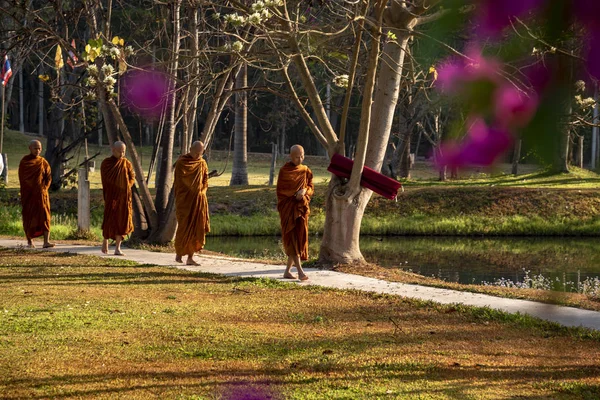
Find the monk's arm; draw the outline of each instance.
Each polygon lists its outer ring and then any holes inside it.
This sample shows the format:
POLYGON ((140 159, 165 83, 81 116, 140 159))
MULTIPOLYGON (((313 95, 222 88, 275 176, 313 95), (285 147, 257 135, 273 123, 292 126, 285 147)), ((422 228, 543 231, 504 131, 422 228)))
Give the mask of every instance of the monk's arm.
POLYGON ((312 172, 309 168, 307 171, 307 182, 306 191, 305 195, 309 197, 310 199, 314 195, 314 191, 313 176, 312 172))
POLYGON ((208 187, 208 168, 206 163, 204 163, 204 166, 202 174, 202 180, 201 193, 206 194, 208 187))
POLYGON ((51 184, 52 180, 51 169, 48 163, 47 162, 44 166, 43 174, 42 179, 42 184, 44 191, 48 190, 51 184))
POLYGON ((135 183, 135 173, 133 167, 131 163, 128 163, 128 183, 129 187, 132 187, 135 183))

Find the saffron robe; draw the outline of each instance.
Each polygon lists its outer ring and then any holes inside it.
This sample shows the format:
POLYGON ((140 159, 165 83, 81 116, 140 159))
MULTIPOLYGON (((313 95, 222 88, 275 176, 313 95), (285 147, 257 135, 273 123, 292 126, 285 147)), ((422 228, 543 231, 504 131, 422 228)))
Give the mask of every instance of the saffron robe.
POLYGON ((286 255, 291 256, 300 255, 301 260, 308 260, 308 218, 310 214, 310 210, 309 206, 310 200, 314 193, 313 176, 311 170, 306 166, 301 164, 297 166, 291 162, 287 162, 280 170, 277 183, 277 207, 280 217, 283 244, 286 255), (302 189, 306 189, 306 195, 300 200, 296 200, 295 193, 302 189))
POLYGON ((18 170, 20 185, 23 227, 28 239, 42 236, 45 231, 49 232, 51 219, 49 195, 48 190, 52 180, 50 164, 42 156, 34 156, 30 154, 22 158, 18 170))
POLYGON ((102 227, 104 239, 116 239, 117 234, 123 237, 134 231, 132 213, 132 193, 131 189, 135 181, 135 174, 131 162, 124 157, 118 158, 111 156, 102 161, 101 168, 101 174, 104 202, 105 203, 102 227))
POLYGON ((208 168, 204 158, 194 159, 191 155, 187 154, 181 156, 175 164, 174 190, 176 203, 176 216, 178 224, 175 240, 175 248, 178 256, 189 255, 202 250, 205 244, 205 236, 210 230, 210 225, 208 203, 206 194, 208 187, 208 168))

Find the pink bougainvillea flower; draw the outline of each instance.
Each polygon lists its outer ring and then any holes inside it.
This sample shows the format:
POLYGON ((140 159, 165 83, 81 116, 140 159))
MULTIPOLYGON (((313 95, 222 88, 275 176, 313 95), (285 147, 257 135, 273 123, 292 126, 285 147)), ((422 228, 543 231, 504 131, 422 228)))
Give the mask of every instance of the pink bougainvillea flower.
POLYGON ((587 33, 587 43, 585 56, 586 56, 588 72, 596 79, 600 79, 600 55, 598 50, 600 43, 600 0, 572 0, 571 5, 573 16, 586 27, 587 33))
POLYGON ((596 28, 595 31, 591 32, 588 41, 588 50, 586 55, 587 65, 588 72, 596 79, 600 79, 600 28, 596 28))
POLYGON ((455 92, 465 88, 464 84, 484 80, 499 83, 501 78, 498 73, 501 71, 501 65, 496 59, 483 57, 480 51, 477 47, 473 46, 467 49, 466 54, 468 58, 449 60, 442 64, 438 71, 437 83, 442 90, 446 92, 455 92))
POLYGON ((438 167, 445 166, 458 168, 468 166, 487 166, 491 165, 503 154, 509 149, 513 142, 513 137, 506 129, 491 128, 480 118, 476 118, 472 123, 468 133, 464 140, 459 143, 445 143, 441 148, 437 160, 438 167))
POLYGON ((600 2, 597 0, 572 0, 571 6, 574 16, 588 28, 600 28, 600 2))
POLYGON ((127 73, 123 79, 121 88, 122 100, 132 111, 146 118, 158 118, 164 106, 169 98, 169 81, 164 75, 156 71, 144 70, 135 70, 127 73))
POLYGON ((538 99, 537 94, 533 93, 528 96, 522 93, 511 85, 507 84, 498 88, 494 94, 494 101, 495 119, 497 125, 506 128, 523 128, 529 123, 535 114, 538 104, 538 99))
POLYGON ((539 8, 547 0, 478 0, 476 6, 476 17, 478 33, 488 36, 496 36, 501 33, 503 29, 507 27, 510 23, 511 18, 515 17, 519 17, 524 15, 539 8))

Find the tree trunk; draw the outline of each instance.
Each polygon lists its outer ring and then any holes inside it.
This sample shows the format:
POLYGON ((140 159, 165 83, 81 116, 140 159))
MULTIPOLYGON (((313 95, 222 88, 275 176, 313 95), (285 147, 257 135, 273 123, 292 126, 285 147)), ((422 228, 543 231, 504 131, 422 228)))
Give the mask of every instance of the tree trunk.
MULTIPOLYGON (((234 150, 232 170, 232 174, 230 182, 230 186, 241 185, 248 185, 247 160, 247 94, 245 90, 239 90, 236 94, 235 117, 235 129, 234 150)), ((236 79, 236 86, 238 89, 247 87, 247 66, 243 65, 236 79)))
POLYGON ((561 132, 556 139, 558 140, 557 147, 557 152, 555 155, 552 168, 553 172, 560 173, 569 173, 568 163, 569 149, 569 140, 570 134, 568 129, 565 129, 564 132, 561 132))
POLYGON ((334 193, 341 188, 341 183, 338 177, 333 177, 329 185, 326 197, 326 217, 323 236, 321 243, 319 258, 319 264, 326 266, 331 266, 339 263, 348 264, 365 262, 359 246, 360 231, 360 227, 364 212, 372 193, 369 189, 364 189, 355 197, 354 201, 349 202, 334 193))
POLYGON ((577 161, 577 165, 579 168, 583 168, 583 164, 584 144, 584 137, 582 136, 578 136, 578 146, 577 161))
POLYGON ((400 154, 399 175, 402 178, 410 179, 410 171, 412 166, 412 162, 410 154, 411 140, 411 133, 407 131, 404 134, 404 139, 402 143, 402 146, 400 154))
POLYGON ((177 97, 175 91, 177 84, 177 75, 179 62, 179 54, 181 35, 181 22, 180 15, 182 0, 177 0, 172 4, 173 10, 172 18, 173 24, 172 51, 172 59, 170 65, 170 70, 169 91, 170 95, 166 131, 163 135, 162 140, 162 156, 160 161, 162 164, 159 176, 155 204, 159 218, 160 223, 167 222, 162 220, 168 204, 169 193, 172 186, 172 177, 173 155, 176 127, 177 123, 175 114, 177 97))
MULTIPOLYGON (((380 172, 388 143, 395 110, 398 98, 405 51, 410 36, 408 30, 390 29, 398 37, 397 41, 388 41, 384 47, 372 105, 372 115, 369 133, 369 146, 366 154, 365 165, 380 172)), ((335 193, 337 178, 332 178, 327 195, 326 216, 325 227, 321 244, 319 262, 325 265, 329 265, 337 263, 359 263, 365 261, 359 249, 360 227, 365 208, 372 194, 370 190, 361 188, 360 194, 351 202, 338 198, 335 193)), ((415 24, 410 22, 406 25, 411 28, 415 24)))
POLYGON ((518 167, 521 155, 521 152, 522 140, 518 139, 515 143, 515 144, 512 167, 512 174, 516 176, 518 173, 518 167))
POLYGON ((269 177, 269 181, 268 186, 272 186, 274 182, 274 175, 275 173, 278 149, 277 143, 272 143, 272 153, 270 169, 269 177))

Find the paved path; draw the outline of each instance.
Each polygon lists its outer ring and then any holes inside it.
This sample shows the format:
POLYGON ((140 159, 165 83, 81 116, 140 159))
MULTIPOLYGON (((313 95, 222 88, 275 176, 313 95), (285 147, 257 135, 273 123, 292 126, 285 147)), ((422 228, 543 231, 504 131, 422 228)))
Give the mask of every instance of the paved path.
MULTIPOLYGON (((344 273, 306 268, 311 280, 298 284, 305 285, 314 285, 342 289, 350 289, 397 295, 409 298, 432 301, 444 304, 460 303, 465 305, 490 308, 511 313, 519 312, 567 326, 576 327, 580 326, 593 329, 600 330, 600 312, 515 299, 502 298, 488 295, 393 282, 344 273)), ((107 257, 123 258, 140 263, 173 267, 193 271, 213 273, 231 276, 252 277, 265 277, 280 280, 285 266, 273 265, 251 262, 245 260, 225 257, 204 256, 198 257, 201 266, 188 266, 174 262, 174 254, 152 252, 144 250, 124 249, 126 256, 122 257, 102 254, 99 247, 59 244, 49 251, 66 252, 107 257)), ((26 245, 26 240, 16 240, 0 239, 0 247, 12 248, 26 245)))

